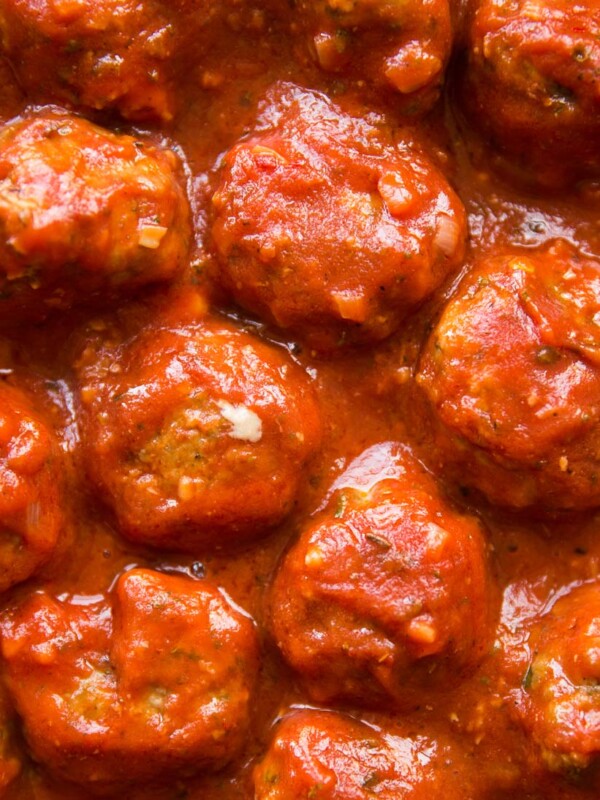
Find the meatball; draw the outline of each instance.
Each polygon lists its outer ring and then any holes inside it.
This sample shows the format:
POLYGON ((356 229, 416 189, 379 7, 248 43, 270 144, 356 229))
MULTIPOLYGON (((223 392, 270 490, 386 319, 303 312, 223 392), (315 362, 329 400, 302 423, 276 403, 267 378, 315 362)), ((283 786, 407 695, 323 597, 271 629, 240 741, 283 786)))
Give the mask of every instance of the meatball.
POLYGON ((4 686, 0 690, 0 793, 3 793, 13 782, 17 778, 21 771, 21 759, 18 753, 15 740, 13 715, 4 686))
MULTIPOLYGON (((529 640, 531 659, 521 688, 513 693, 518 716, 541 751, 544 762, 551 770, 566 771, 585 768, 600 761, 600 583, 594 582, 574 588, 555 603, 550 610, 535 621, 529 640)), ((600 778, 596 783, 600 789, 600 778)))
POLYGON ((184 775, 221 766, 239 752, 245 740, 249 719, 249 706, 256 678, 258 659, 257 638, 253 622, 229 602, 216 586, 179 576, 168 576, 144 569, 134 569, 119 578, 113 597, 64 596, 58 600, 43 592, 36 593, 2 619, 2 651, 6 664, 8 686, 24 726, 25 735, 34 757, 51 770, 70 781, 100 788, 175 774, 184 775))
POLYGON ((289 800, 293 798, 309 798, 313 800, 366 800, 375 796, 381 800, 429 800, 434 797, 443 797, 447 800, 462 800, 478 796, 466 775, 461 762, 463 756, 449 744, 423 736, 408 736, 384 730, 340 713, 310 710, 290 714, 277 726, 275 736, 266 755, 254 772, 256 800, 289 800))
POLYGON ((394 89, 400 94, 397 103, 406 114, 414 114, 428 110, 438 98, 452 43, 451 14, 448 0, 311 0, 298 0, 295 4, 300 24, 308 34, 312 53, 319 66, 327 72, 343 75, 363 83, 366 79, 370 84, 394 89))
POLYGON ((512 162, 517 172, 529 179, 551 186, 558 186, 589 175, 600 176, 600 7, 596 0, 573 3, 569 0, 516 0, 510 3, 493 0, 481 0, 477 5, 469 30, 468 62, 461 94, 466 102, 466 111, 496 148, 512 162))
MULTIPOLYGON (((370 706, 393 703, 404 708, 419 702, 437 688, 444 689, 477 667, 488 645, 490 597, 485 548, 481 527, 475 519, 455 512, 440 495, 432 479, 405 449, 396 445, 388 445, 388 463, 379 476, 367 472, 368 483, 356 488, 355 470, 346 488, 335 491, 327 508, 310 521, 284 559, 274 579, 271 601, 271 625, 278 647, 303 680, 314 701, 348 700, 370 706)), ((369 458, 362 462, 368 470, 369 458)))
POLYGON ((0 592, 36 574, 59 556, 70 538, 70 524, 67 519, 62 481, 61 453, 54 433, 49 424, 20 390, 0 381, 0 592))
POLYGON ((206 318, 202 323, 169 327, 149 326, 121 344, 85 348, 92 365, 81 367, 81 396, 88 472, 115 511, 122 533, 137 542, 191 551, 208 544, 220 546, 246 537, 259 535, 283 519, 293 505, 302 477, 302 469, 320 442, 320 415, 313 390, 306 376, 284 353, 223 320, 206 318))
POLYGON ((213 198, 214 217, 212 233, 220 263, 220 277, 237 302, 271 322, 298 335, 318 350, 331 350, 344 344, 371 342, 385 338, 458 267, 463 257, 466 228, 464 208, 440 172, 414 145, 394 143, 391 130, 345 114, 322 95, 287 86, 279 87, 265 111, 263 131, 238 145, 225 156, 218 188, 213 198))
POLYGON ((0 6, 0 44, 27 93, 35 99, 51 100, 91 109, 115 109, 128 119, 171 120, 174 111, 172 93, 169 85, 176 42, 173 15, 168 4, 159 0, 80 0, 73 2, 50 0, 4 0, 0 6))
POLYGON ((590 508, 600 505, 600 402, 600 329, 596 323, 600 312, 600 263, 581 254, 560 240, 542 249, 509 253, 484 258, 463 281, 447 305, 423 350, 416 378, 417 390, 412 409, 424 418, 425 448, 440 473, 464 486, 478 489, 492 502, 514 508, 530 508, 547 511, 590 508))
POLYGON ((74 303, 93 300, 97 294, 115 296, 148 283, 167 280, 175 274, 187 254, 189 230, 187 202, 177 180, 176 156, 130 136, 112 134, 86 121, 57 111, 42 113, 8 125, 0 131, 0 326, 46 316, 50 310, 66 308, 74 303))

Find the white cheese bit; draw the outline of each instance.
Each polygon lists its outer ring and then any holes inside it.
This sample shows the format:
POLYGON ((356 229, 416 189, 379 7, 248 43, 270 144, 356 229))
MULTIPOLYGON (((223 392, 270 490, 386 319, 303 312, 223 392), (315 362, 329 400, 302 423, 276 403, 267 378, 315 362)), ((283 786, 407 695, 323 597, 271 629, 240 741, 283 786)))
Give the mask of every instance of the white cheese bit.
POLYGON ((262 437, 262 423, 260 418, 255 412, 243 405, 234 405, 224 401, 218 401, 217 404, 221 410, 222 417, 232 424, 232 428, 229 434, 232 438, 250 442, 258 442, 262 437))
POLYGON ((156 225, 143 225, 138 230, 138 242, 140 246, 149 249, 158 249, 162 240, 168 231, 167 227, 156 225))

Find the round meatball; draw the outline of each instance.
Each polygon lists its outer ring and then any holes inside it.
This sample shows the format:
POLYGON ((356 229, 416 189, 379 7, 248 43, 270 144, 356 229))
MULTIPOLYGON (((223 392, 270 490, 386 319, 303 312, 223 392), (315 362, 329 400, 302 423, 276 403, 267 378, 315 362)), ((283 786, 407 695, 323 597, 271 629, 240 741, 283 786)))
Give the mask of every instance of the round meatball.
POLYGON ((349 77, 357 81, 394 89, 400 94, 397 103, 404 113, 414 114, 428 110, 438 98, 452 44, 451 14, 449 0, 329 0, 297 0, 295 6, 300 24, 308 32, 313 57, 324 71, 349 77))
POLYGON ((510 3, 493 0, 480 0, 470 26, 468 60, 461 96, 465 99, 467 112, 497 149, 512 162, 518 173, 546 185, 560 185, 589 175, 600 176, 600 6, 596 0, 574 3, 570 0, 516 0, 510 3))
POLYGON ((0 6, 0 42, 3 50, 13 66, 23 87, 35 99, 40 98, 92 109, 115 109, 127 118, 136 120, 145 119, 170 120, 173 115, 173 100, 169 82, 176 43, 173 14, 162 0, 4 0, 0 6))
POLYGON ((24 725, 25 734, 34 757, 56 774, 78 783, 102 787, 218 768, 238 753, 245 741, 249 720, 249 708, 258 668, 258 644, 253 622, 229 602, 216 586, 178 576, 168 576, 144 569, 134 569, 119 578, 113 597, 65 597, 56 599, 43 592, 34 594, 2 620, 2 651, 6 664, 8 686, 24 725))
MULTIPOLYGON (((600 583, 596 582, 579 586, 560 598, 549 611, 536 620, 529 638, 530 662, 520 689, 513 693, 518 716, 541 751, 544 762, 551 770, 564 771, 586 768, 600 761, 600 583)), ((600 789, 600 775, 596 786, 600 789)))
POLYGON ((463 485, 480 490, 490 501, 513 508, 535 508, 540 510, 583 509, 600 505, 600 327, 600 263, 577 253, 571 246, 559 241, 543 249, 510 253, 485 258, 465 278, 445 308, 422 353, 416 377, 417 390, 412 409, 425 418, 421 423, 427 453, 441 474, 463 485))
POLYGON ((57 111, 32 116, 0 129, 0 320, 0 326, 46 316, 50 310, 66 308, 76 302, 93 300, 96 295, 115 296, 148 283, 167 280, 175 274, 187 254, 189 234, 187 202, 177 180, 177 163, 174 154, 129 136, 113 134, 86 121, 57 111))
POLYGON ((305 375, 284 353, 224 321, 215 318, 186 326, 148 327, 120 345, 85 349, 92 365, 82 368, 80 394, 83 406, 83 424, 88 472, 116 513, 122 532, 133 540, 152 545, 194 551, 199 545, 224 545, 249 536, 257 536, 283 519, 294 503, 306 460, 314 453, 320 440, 320 416, 313 389, 305 375))
POLYGON ((327 508, 311 520, 284 559, 274 579, 271 601, 271 625, 276 642, 289 663, 299 672, 312 698, 321 703, 340 698, 370 706, 393 703, 403 707, 418 703, 437 688, 444 689, 477 667, 489 642, 488 626, 490 603, 485 546, 481 528, 476 519, 458 514, 447 504, 419 463, 400 446, 388 445, 388 464, 379 476, 367 472, 368 484, 355 488, 355 474, 344 489, 336 489, 327 508))
POLYGON ((443 797, 447 800, 462 800, 476 797, 475 789, 462 764, 462 755, 448 743, 423 736, 408 736, 376 727, 340 713, 310 710, 290 714, 279 724, 267 754, 254 771, 255 800, 289 800, 293 798, 309 798, 313 800, 367 800, 376 796, 379 800, 430 800, 434 797, 443 797))
POLYGON ((347 343, 373 342, 385 338, 458 267, 463 257, 466 228, 464 208, 440 172, 414 145, 393 143, 391 129, 350 117, 319 94, 283 86, 266 109, 264 131, 237 145, 225 157, 218 188, 213 198, 214 217, 212 232, 220 263, 220 277, 237 302, 271 322, 298 335, 318 350, 331 350, 347 343))
POLYGON ((22 392, 0 381, 0 592, 33 576, 61 553, 69 537, 62 480, 61 453, 53 430, 22 392))

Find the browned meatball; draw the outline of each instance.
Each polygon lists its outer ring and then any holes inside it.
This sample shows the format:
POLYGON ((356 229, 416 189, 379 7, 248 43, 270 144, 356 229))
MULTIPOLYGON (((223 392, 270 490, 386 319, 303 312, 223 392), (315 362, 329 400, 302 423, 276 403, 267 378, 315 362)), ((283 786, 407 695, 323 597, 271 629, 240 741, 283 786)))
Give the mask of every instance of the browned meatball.
POLYGON ((177 272, 187 254, 189 234, 188 206, 177 178, 177 161, 174 154, 129 136, 116 135, 75 117, 58 112, 46 112, 9 125, 0 130, 0 326, 46 316, 51 309, 69 307, 72 303, 93 301, 96 296, 114 296, 151 282, 168 280, 177 272))
POLYGON ((0 381, 0 592, 29 578, 61 554, 70 538, 70 530, 62 481, 64 468, 57 440, 49 424, 21 391, 0 381))
POLYGON ((240 304, 283 328, 290 330, 318 349, 330 350, 348 343, 372 342, 385 338, 458 267, 463 257, 466 226, 463 206, 441 174, 416 146, 394 143, 390 128, 346 115, 322 95, 281 84, 267 102, 259 134, 237 145, 225 158, 218 189, 213 198, 214 216, 212 232, 220 261, 222 281, 240 304))
MULTIPOLYGON (((549 769, 558 771, 581 770, 598 764, 600 760, 600 584, 596 581, 575 588, 558 599, 549 611, 534 620, 528 643, 531 657, 521 688, 512 693, 517 715, 541 751, 543 760, 549 769)), ((596 788, 600 791, 600 772, 596 776, 596 788)))
POLYGON ((3 49, 13 65, 23 86, 35 98, 42 97, 94 109, 116 109, 124 116, 131 119, 153 118, 167 120, 173 116, 173 101, 169 87, 170 63, 174 57, 176 41, 173 14, 169 12, 169 4, 157 0, 4 0, 0 5, 0 40, 3 49))
POLYGON ((467 276, 445 308, 424 349, 416 376, 417 392, 413 409, 423 417, 424 449, 440 473, 464 486, 478 488, 490 501, 515 508, 533 507, 540 510, 583 509, 600 505, 600 330, 597 323, 600 313, 600 265, 595 259, 584 257, 564 242, 560 242, 536 251, 515 251, 483 259, 467 276))
POLYGON ((343 698, 369 705, 395 702, 403 707, 415 703, 436 689, 444 688, 474 669, 482 658, 489 640, 489 583, 482 529, 474 518, 458 514, 441 497, 432 479, 402 446, 389 445, 387 464, 381 476, 365 473, 365 487, 352 488, 357 478, 354 469, 348 488, 337 490, 327 508, 309 523, 285 557, 274 580, 271 605, 271 624, 274 636, 286 659, 300 674, 312 698, 320 702, 343 698))
POLYGON ((113 598, 84 597, 56 599, 43 592, 33 594, 17 609, 4 615, 2 622, 2 653, 7 666, 8 686, 24 724, 25 735, 34 756, 52 771, 77 783, 103 788, 220 767, 242 748, 247 732, 251 697, 258 667, 257 638, 252 621, 229 603, 216 586, 136 568, 119 578, 113 598))
POLYGON ((600 175, 600 6, 596 0, 574 3, 570 0, 517 0, 512 2, 479 0, 470 26, 467 72, 461 91, 470 118, 474 119, 491 142, 512 164, 521 175, 546 185, 557 186, 583 177, 600 175))
POLYGON ((259 536, 283 518, 292 506, 304 476, 303 467, 320 442, 320 415, 312 387, 303 372, 282 352, 219 318, 208 318, 197 324, 148 326, 139 334, 116 345, 113 341, 84 349, 84 361, 80 366, 82 417, 88 472, 115 512, 123 533, 137 542, 192 551, 205 544, 226 546, 242 538, 259 536))
POLYGON ((413 114, 428 110, 438 97, 451 47, 452 38, 450 4, 447 0, 296 0, 295 5, 299 24, 308 34, 314 58, 324 71, 350 77, 355 80, 394 89, 399 93, 398 104, 405 113, 413 114))
POLYGON ((260 800, 367 800, 375 797, 381 800, 429 800, 442 797, 446 800, 472 800, 479 796, 473 783, 467 776, 466 759, 460 751, 442 738, 405 735, 402 730, 384 730, 340 713, 307 710, 289 714, 278 726, 273 740, 265 757, 255 770, 255 799, 260 800))

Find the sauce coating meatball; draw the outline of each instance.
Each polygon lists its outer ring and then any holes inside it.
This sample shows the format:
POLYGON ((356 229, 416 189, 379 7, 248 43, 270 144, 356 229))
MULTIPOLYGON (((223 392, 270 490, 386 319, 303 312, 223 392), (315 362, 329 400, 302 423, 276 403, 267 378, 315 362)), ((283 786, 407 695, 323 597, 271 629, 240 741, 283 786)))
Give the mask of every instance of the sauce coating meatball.
POLYGON ((156 0, 34 0, 4 0, 0 6, 0 42, 4 52, 11 62, 25 90, 32 96, 93 109, 115 109, 127 118, 169 120, 173 114, 173 102, 169 88, 170 64, 175 53, 176 41, 172 17, 167 4, 156 0))
POLYGON ((496 148, 514 162, 516 169, 531 179, 547 185, 559 185, 591 175, 600 175, 600 9, 597 0, 573 3, 569 0, 518 0, 509 3, 496 0, 484 0, 478 3, 470 26, 468 60, 463 95, 469 116, 477 122, 496 148))
MULTIPOLYGON (((577 587, 559 599, 548 612, 536 620, 529 638, 531 659, 521 688, 513 693, 517 712, 523 724, 541 750, 544 761, 550 769, 559 771, 585 768, 598 763, 600 753, 600 584, 596 582, 577 587)), ((596 786, 600 789, 600 776, 596 777, 596 786)))
POLYGON ((234 147, 225 157, 218 189, 213 198, 214 216, 212 233, 220 261, 222 281, 238 303, 284 329, 289 329, 319 350, 330 350, 347 343, 373 342, 385 338, 459 266, 463 255, 466 226, 463 206, 440 172, 415 146, 394 142, 390 128, 348 116, 320 94, 283 86, 271 97, 260 133, 234 147))
POLYGON ((83 423, 89 473, 115 511, 123 533, 134 540, 153 545, 192 551, 203 544, 223 545, 250 536, 256 536, 277 523, 290 511, 303 476, 302 469, 320 442, 320 415, 311 384, 303 372, 281 351, 220 319, 208 319, 188 326, 147 328, 123 344, 85 353, 97 362, 82 368, 83 423))
POLYGON ((66 519, 65 500, 63 492, 61 454, 54 434, 50 426, 21 391, 0 381, 0 591, 3 591, 35 574, 61 553, 69 537, 69 524, 66 519))
POLYGON ((424 348, 416 377, 417 397, 412 409, 425 415, 424 439, 428 454, 440 472, 464 486, 477 488, 492 502, 515 508, 533 507, 540 510, 583 509, 600 505, 599 459, 600 443, 600 335, 597 320, 600 310, 600 264, 561 241, 535 251, 514 252, 486 258, 469 273, 447 305, 424 348))
POLYGON ((88 301, 98 295, 115 295, 148 283, 167 280, 176 273, 187 253, 189 235, 187 202, 177 182, 175 155, 129 136, 113 134, 86 121, 57 111, 40 114, 9 125, 0 130, 0 326, 33 318, 42 318, 53 309, 64 309, 77 302, 88 301))
POLYGON ((443 797, 449 800, 462 800, 475 797, 471 783, 462 773, 461 755, 450 745, 422 736, 405 736, 383 730, 340 713, 309 710, 290 714, 277 726, 275 736, 265 757, 255 770, 255 800, 287 800, 299 798, 314 800, 365 800, 375 797, 385 800, 429 800, 433 797, 443 797))
POLYGON ((135 569, 120 577, 113 597, 70 597, 55 599, 43 591, 32 595, 19 607, 2 618, 2 651, 6 664, 8 686, 24 724, 25 735, 34 756, 54 772, 74 782, 102 788, 172 774, 188 774, 221 766, 242 748, 249 724, 249 705, 257 673, 258 647, 253 622, 233 606, 211 583, 160 574, 146 569, 135 569))
POLYGON ((298 0, 295 4, 301 26, 307 29, 314 57, 323 70, 394 89, 399 93, 399 106, 406 113, 413 114, 425 111, 430 108, 438 97, 452 43, 451 15, 448 0, 307 0, 298 0))
MULTIPOLYGON (((274 580, 271 603, 271 624, 276 641, 288 662, 300 673, 312 698, 321 703, 340 698, 373 706, 393 702, 406 708, 439 687, 443 688, 476 668, 487 647, 490 602, 485 547, 481 528, 476 519, 458 514, 446 503, 423 468, 402 447, 388 445, 389 465, 378 477, 367 470, 362 485, 355 487, 356 467, 346 487, 335 492, 327 508, 313 519, 284 559, 274 580)), ((369 450, 360 463, 369 464, 369 450)))

